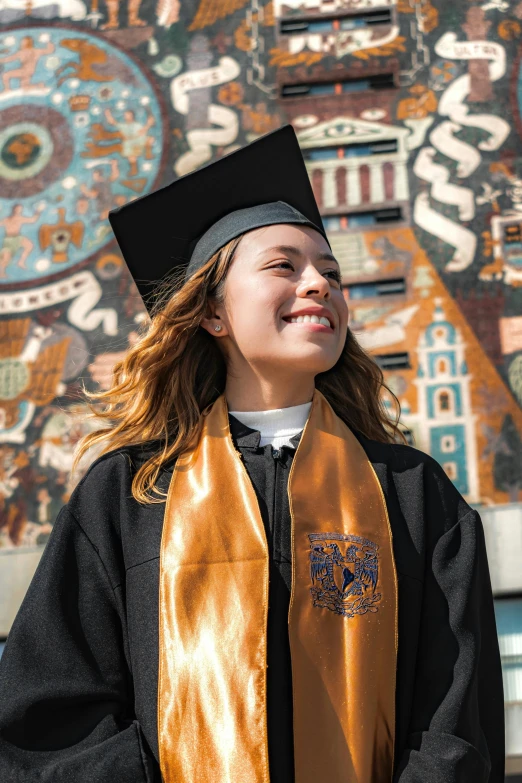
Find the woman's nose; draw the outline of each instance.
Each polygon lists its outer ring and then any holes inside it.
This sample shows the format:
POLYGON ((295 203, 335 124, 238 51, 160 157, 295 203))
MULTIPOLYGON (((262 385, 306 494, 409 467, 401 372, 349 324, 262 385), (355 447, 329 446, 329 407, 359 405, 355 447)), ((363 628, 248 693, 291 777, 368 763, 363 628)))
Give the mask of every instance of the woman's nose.
POLYGON ((328 280, 314 268, 305 272, 304 271, 299 287, 300 296, 308 296, 314 294, 328 298, 330 294, 330 285, 328 280))

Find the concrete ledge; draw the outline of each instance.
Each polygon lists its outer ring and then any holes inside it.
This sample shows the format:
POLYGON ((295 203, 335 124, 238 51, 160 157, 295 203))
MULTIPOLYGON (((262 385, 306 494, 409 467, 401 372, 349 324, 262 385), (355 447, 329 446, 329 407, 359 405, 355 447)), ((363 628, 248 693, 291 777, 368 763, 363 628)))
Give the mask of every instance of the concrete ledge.
POLYGON ((31 581, 45 546, 25 547, 18 549, 0 549, 0 638, 7 636, 13 621, 31 581))
POLYGON ((506 776, 510 776, 510 781, 511 782, 513 780, 513 783, 518 783, 518 779, 522 781, 522 756, 508 756, 506 759, 506 763, 505 770, 506 776), (511 776, 517 776, 514 781, 511 776))
POLYGON ((487 506, 474 506, 479 513, 483 523, 490 572, 493 592, 495 596, 522 593, 522 503, 510 503, 505 505, 487 506))

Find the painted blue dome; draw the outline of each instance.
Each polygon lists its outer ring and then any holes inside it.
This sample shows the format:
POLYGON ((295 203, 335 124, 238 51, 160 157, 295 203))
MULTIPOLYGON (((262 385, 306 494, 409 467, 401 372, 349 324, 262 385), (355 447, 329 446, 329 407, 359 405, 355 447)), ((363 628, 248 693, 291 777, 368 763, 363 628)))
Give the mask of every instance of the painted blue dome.
POLYGON ((443 339, 446 344, 453 345, 456 343, 456 329, 450 322, 446 320, 445 314, 440 302, 438 302, 435 309, 432 323, 425 329, 425 338, 427 347, 432 347, 438 339, 443 339), (440 331, 445 332, 443 337, 438 336, 440 331))

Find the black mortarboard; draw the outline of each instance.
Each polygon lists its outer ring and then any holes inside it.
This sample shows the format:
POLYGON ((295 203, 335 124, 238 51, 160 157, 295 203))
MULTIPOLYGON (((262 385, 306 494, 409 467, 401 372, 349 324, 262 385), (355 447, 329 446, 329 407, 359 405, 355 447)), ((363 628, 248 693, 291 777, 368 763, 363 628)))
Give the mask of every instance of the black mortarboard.
POLYGON ((291 125, 286 125, 239 150, 173 182, 169 185, 110 212, 109 219, 125 260, 148 309, 154 304, 154 289, 165 276, 176 268, 185 267, 187 277, 203 265, 227 242, 248 230, 278 223, 297 223, 313 227, 326 236, 295 133, 291 125))

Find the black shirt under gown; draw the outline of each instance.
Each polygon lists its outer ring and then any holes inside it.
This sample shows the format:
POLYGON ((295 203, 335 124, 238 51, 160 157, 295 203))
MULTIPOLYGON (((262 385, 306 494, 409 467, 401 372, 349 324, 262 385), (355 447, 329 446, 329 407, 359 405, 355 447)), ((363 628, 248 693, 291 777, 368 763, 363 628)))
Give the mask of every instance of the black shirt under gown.
POLYGON ((270 444, 260 447, 260 433, 246 426, 233 416, 229 416, 232 436, 240 452, 256 493, 267 536, 270 557, 269 576, 269 614, 267 634, 267 724, 270 778, 271 783, 291 783, 294 779, 292 715, 292 680, 290 650, 288 634, 288 619, 292 574, 291 545, 291 521, 287 489, 289 471, 300 437, 300 433, 290 440, 290 445, 274 450, 270 444))

